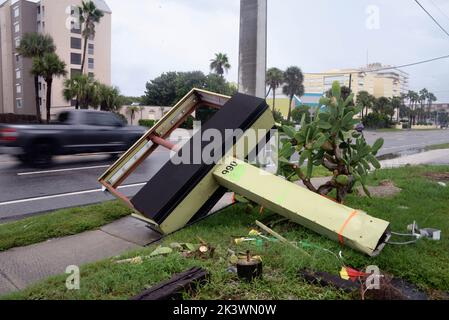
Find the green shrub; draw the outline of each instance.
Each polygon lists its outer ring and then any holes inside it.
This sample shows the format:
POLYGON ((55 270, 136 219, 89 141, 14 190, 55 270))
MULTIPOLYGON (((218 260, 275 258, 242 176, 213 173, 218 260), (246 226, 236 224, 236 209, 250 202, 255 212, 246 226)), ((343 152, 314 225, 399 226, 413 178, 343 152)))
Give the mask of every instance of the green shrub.
POLYGON ((377 129, 388 128, 391 126, 391 122, 389 116, 377 113, 371 113, 367 115, 366 115, 363 120, 363 124, 366 128, 373 129, 377 129))
POLYGON ((372 166, 379 170, 380 164, 375 157, 383 145, 383 139, 378 139, 372 146, 368 145, 363 136, 355 130, 355 126, 360 122, 354 117, 361 112, 361 108, 352 105, 353 93, 346 97, 338 81, 334 81, 332 88, 331 97, 322 97, 319 104, 327 107, 318 113, 316 118, 307 125, 306 120, 306 114, 303 115, 299 131, 290 126, 283 126, 282 130, 288 138, 282 140, 283 144, 278 153, 279 163, 279 171, 287 180, 294 181, 301 180, 308 189, 316 193, 327 196, 336 190, 336 200, 341 203, 345 200, 346 196, 354 191, 355 182, 360 182, 368 196, 370 191, 366 188, 367 176, 372 166), (314 167, 324 167, 333 175, 332 179, 318 188, 311 181, 314 167), (292 162, 291 157, 296 151, 299 155, 299 160, 292 162))
POLYGON ((195 120, 193 116, 189 116, 179 128, 190 130, 194 129, 193 128, 193 126, 194 120, 195 120))
POLYGON ((295 123, 300 123, 303 117, 304 114, 305 116, 305 123, 307 124, 311 122, 310 108, 308 106, 304 105, 293 109, 292 112, 292 118, 295 123))
POLYGON ((152 128, 156 123, 156 121, 154 120, 150 120, 143 119, 139 120, 139 125, 142 126, 149 128, 152 128))
POLYGON ((283 116, 281 112, 277 110, 276 109, 273 113, 273 116, 276 123, 280 123, 284 120, 283 116))

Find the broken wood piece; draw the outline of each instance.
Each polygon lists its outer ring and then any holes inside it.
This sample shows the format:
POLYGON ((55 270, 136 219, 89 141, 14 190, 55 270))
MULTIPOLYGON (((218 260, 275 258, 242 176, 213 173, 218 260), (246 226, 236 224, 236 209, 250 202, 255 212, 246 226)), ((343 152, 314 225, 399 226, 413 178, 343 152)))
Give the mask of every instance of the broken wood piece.
POLYGON ((199 285, 203 285, 207 282, 209 277, 207 271, 199 267, 195 267, 182 273, 176 274, 169 280, 160 283, 145 291, 139 295, 132 298, 131 300, 182 300, 182 293, 188 291, 196 291, 199 285))
POLYGON ((294 244, 293 244, 283 237, 259 221, 256 220, 256 225, 266 232, 270 234, 276 238, 280 241, 289 245, 300 251, 304 254, 308 256, 311 256, 306 251, 294 244))
POLYGON ((354 282, 349 280, 345 280, 336 275, 333 275, 326 272, 316 272, 310 271, 306 269, 299 270, 299 275, 303 278, 308 282, 312 284, 317 284, 321 286, 331 286, 349 293, 353 292, 360 289, 360 282, 354 282))

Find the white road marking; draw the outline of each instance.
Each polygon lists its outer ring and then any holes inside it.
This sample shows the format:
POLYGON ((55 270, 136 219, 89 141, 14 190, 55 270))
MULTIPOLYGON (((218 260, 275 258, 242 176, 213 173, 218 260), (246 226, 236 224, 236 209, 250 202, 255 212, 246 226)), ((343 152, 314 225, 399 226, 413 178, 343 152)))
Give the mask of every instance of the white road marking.
MULTIPOLYGON (((94 190, 89 190, 74 192, 61 194, 45 196, 16 200, 4 202, 0 203, 0 206, 3 206, 15 204, 30 202, 44 200, 59 198, 70 196, 81 195, 100 192, 103 192, 103 189, 92 189, 94 190)), ((119 188, 117 189, 123 189, 135 187, 143 186, 147 183, 138 183, 136 184, 131 184, 117 187, 119 188)))
POLYGON ((18 176, 25 176, 41 174, 53 173, 64 172, 74 171, 85 170, 95 169, 102 168, 106 168, 112 166, 110 165, 101 165, 99 166, 81 167, 75 168, 59 169, 43 171, 29 172, 17 173, 18 176))

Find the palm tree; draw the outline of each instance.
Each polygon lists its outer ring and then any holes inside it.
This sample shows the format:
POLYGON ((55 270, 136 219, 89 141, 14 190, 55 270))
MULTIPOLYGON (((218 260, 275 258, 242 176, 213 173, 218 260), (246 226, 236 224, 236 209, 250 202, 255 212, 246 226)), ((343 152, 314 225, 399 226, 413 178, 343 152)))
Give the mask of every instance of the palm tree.
POLYGON ((216 55, 215 53, 215 58, 211 60, 210 69, 222 77, 224 73, 228 71, 231 67, 229 60, 227 55, 222 53, 217 53, 216 55))
POLYGON ((113 87, 102 84, 100 84, 99 87, 99 96, 100 106, 101 110, 115 112, 120 110, 120 109, 123 105, 123 100, 117 87, 113 87))
POLYGON ((131 117, 131 125, 133 125, 134 117, 135 119, 135 114, 140 111, 140 107, 138 106, 129 106, 127 109, 128 113, 130 113, 131 117))
POLYGON ((32 74, 36 76, 42 76, 47 84, 46 101, 46 109, 47 123, 51 122, 50 121, 51 99, 53 77, 57 77, 64 76, 68 73, 65 69, 66 65, 58 56, 56 53, 52 52, 53 53, 45 53, 42 57, 38 57, 33 59, 32 74))
POLYGON ((87 75, 79 74, 74 76, 70 79, 65 80, 64 84, 63 95, 67 102, 76 99, 82 109, 87 109, 91 106, 99 106, 98 95, 98 83, 93 79, 87 75))
POLYGON ((409 99, 410 107, 410 114, 409 118, 410 122, 410 125, 412 125, 416 124, 416 109, 415 111, 416 105, 419 101, 419 94, 414 91, 410 90, 409 90, 407 94, 407 98, 409 99))
POLYGON ((394 97, 390 99, 390 103, 393 109, 394 110, 392 111, 397 110, 397 121, 399 124, 399 119, 400 109, 402 105, 402 98, 397 96, 394 97))
MULTIPOLYGON (((17 52, 21 55, 26 58, 35 58, 42 57, 46 53, 55 52, 56 48, 52 37, 48 35, 44 35, 39 33, 25 33, 21 39, 19 47, 17 48, 17 52)), ((35 75, 34 77, 35 93, 35 98, 36 116, 40 124, 42 121, 39 99, 39 76, 35 75)))
POLYGON ((80 23, 84 25, 82 31, 82 35, 84 39, 83 55, 81 67, 81 73, 83 73, 86 59, 87 45, 88 39, 93 39, 95 36, 95 24, 100 22, 101 18, 105 15, 102 11, 98 9, 93 1, 89 0, 90 1, 83 1, 81 6, 78 7, 80 14, 80 23))
POLYGON ((276 89, 282 85, 284 78, 283 72, 280 69, 276 68, 270 68, 267 72, 266 79, 266 83, 269 87, 269 88, 273 93, 273 115, 274 115, 276 111, 275 106, 276 93, 276 89))
POLYGON ((421 122, 424 120, 424 115, 425 109, 424 111, 424 106, 426 103, 428 97, 429 91, 425 88, 421 90, 420 89, 419 93, 420 111, 418 121, 421 122))
POLYGON ((437 97, 431 92, 429 92, 427 98, 428 98, 427 105, 427 112, 429 115, 430 117, 431 110, 433 103, 433 102, 437 101, 437 97))
POLYGON ((304 77, 301 69, 295 66, 293 66, 288 68, 284 73, 284 81, 285 85, 283 87, 283 93, 289 97, 289 107, 287 121, 291 121, 291 108, 293 99, 295 95, 300 97, 304 95, 304 84, 303 86, 304 77))
POLYGON ((375 97, 367 92, 368 91, 361 91, 357 94, 356 101, 358 106, 362 107, 362 119, 368 114, 369 110, 373 108, 375 100, 375 97))

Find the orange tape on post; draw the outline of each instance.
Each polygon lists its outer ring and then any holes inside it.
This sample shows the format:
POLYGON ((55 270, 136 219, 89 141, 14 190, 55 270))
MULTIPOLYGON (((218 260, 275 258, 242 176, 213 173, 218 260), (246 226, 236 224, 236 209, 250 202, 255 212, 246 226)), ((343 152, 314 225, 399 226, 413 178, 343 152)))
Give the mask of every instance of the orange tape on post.
POLYGON ((343 245, 344 245, 344 242, 343 233, 345 229, 351 220, 356 216, 357 216, 358 212, 356 209, 355 211, 350 214, 350 215, 344 223, 339 231, 338 235, 340 244, 343 245))

